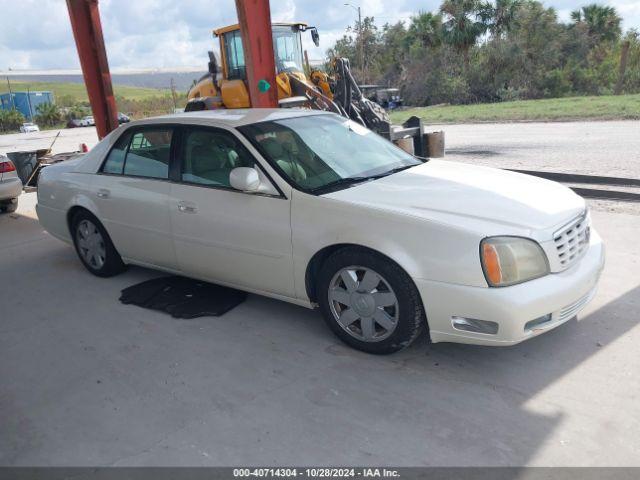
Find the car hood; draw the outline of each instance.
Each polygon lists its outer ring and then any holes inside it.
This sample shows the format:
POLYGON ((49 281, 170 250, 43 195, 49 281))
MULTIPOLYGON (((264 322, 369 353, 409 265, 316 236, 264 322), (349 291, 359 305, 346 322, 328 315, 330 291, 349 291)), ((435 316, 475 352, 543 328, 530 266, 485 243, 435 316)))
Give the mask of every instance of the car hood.
POLYGON ((447 223, 456 223, 464 227, 470 225, 473 220, 532 230, 546 229, 561 224, 582 212, 586 206, 584 200, 568 188, 557 183, 528 175, 497 169, 441 160, 431 160, 423 164, 380 179, 356 185, 352 187, 325 195, 325 197, 392 211, 399 213, 447 223))

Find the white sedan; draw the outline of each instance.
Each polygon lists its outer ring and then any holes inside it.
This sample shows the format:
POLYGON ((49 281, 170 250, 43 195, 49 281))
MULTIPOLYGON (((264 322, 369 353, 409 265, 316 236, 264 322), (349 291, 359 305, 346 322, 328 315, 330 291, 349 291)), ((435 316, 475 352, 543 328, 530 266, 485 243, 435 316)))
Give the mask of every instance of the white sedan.
POLYGON ((500 170, 444 161, 418 159, 357 124, 336 115, 319 111, 255 109, 196 112, 132 122, 111 133, 83 158, 47 167, 39 177, 37 212, 42 226, 58 239, 74 244, 81 261, 96 276, 112 276, 135 264, 205 280, 313 308, 319 307, 333 332, 351 346, 371 353, 390 353, 406 347, 425 330, 433 343, 442 341, 489 345, 513 345, 570 320, 593 297, 604 262, 604 245, 592 226, 584 200, 564 186, 542 179, 500 170))
POLYGON ((0 154, 0 212, 12 213, 16 211, 18 206, 18 198, 22 191, 23 186, 21 181, 17 174, 15 166, 11 160, 0 154))
POLYGON ((23 123, 20 127, 20 132, 23 133, 27 133, 38 132, 40 131, 39 126, 33 123, 23 123))

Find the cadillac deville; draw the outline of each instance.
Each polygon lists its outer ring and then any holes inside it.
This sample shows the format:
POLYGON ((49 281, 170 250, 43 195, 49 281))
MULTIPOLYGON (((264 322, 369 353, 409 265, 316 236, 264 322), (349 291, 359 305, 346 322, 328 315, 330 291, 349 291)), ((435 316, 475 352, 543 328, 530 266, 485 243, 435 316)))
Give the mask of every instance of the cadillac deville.
POLYGON ((195 112, 131 122, 111 133, 84 157, 45 168, 39 179, 37 212, 42 226, 56 237, 73 245, 82 263, 94 275, 105 277, 121 273, 130 263, 216 283, 320 310, 335 335, 355 348, 374 353, 391 353, 406 347, 423 332, 433 341, 502 346, 519 343, 574 318, 593 296, 604 262, 604 245, 594 229, 584 200, 567 188, 547 180, 491 168, 414 157, 356 123, 331 113, 290 109, 253 109, 195 112))

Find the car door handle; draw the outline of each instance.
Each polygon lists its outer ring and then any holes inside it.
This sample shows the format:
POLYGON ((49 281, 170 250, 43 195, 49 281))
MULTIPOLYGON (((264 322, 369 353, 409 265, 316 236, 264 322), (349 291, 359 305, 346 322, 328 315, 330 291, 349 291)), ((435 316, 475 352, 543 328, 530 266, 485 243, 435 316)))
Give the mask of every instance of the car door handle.
POLYGON ((178 210, 183 213, 196 213, 197 211, 197 207, 195 204, 184 202, 179 202, 178 205, 178 210))
POLYGON ((108 198, 110 195, 110 191, 106 189, 99 189, 97 193, 97 196, 100 198, 108 198))

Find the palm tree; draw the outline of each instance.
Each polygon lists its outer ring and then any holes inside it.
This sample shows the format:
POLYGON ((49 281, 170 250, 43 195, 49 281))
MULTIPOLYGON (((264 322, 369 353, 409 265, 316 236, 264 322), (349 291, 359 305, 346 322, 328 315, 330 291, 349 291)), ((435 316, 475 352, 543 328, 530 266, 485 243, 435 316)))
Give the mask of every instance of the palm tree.
POLYGON ((494 37, 500 37, 512 29, 516 16, 518 10, 522 4, 522 0, 496 0, 495 5, 491 2, 486 2, 480 5, 479 10, 479 17, 489 30, 494 37))
POLYGON ((478 38, 486 31, 487 27, 485 23, 479 19, 481 6, 478 0, 445 0, 441 6, 440 10, 444 16, 445 20, 443 24, 443 35, 446 42, 454 46, 457 50, 463 54, 465 65, 469 66, 469 52, 472 46, 476 44, 478 38))
POLYGON ((6 110, 0 109, 0 132, 18 130, 25 120, 24 116, 17 110, 6 110))
POLYGON ((408 29, 408 39, 411 44, 418 43, 424 48, 439 46, 442 41, 442 19, 441 15, 421 11, 415 16, 411 16, 411 22, 408 29))
POLYGON ((613 41, 619 38, 621 34, 621 18, 614 7, 600 5, 593 3, 571 13, 571 17, 575 25, 581 24, 585 25, 590 36, 599 41, 613 41))
POLYGON ((54 104, 50 103, 44 103, 36 106, 37 114, 37 122, 45 124, 43 125, 53 126, 61 120, 61 116, 58 108, 54 104))
POLYGON ((582 10, 578 9, 571 12, 570 16, 575 25, 582 22, 582 10))

